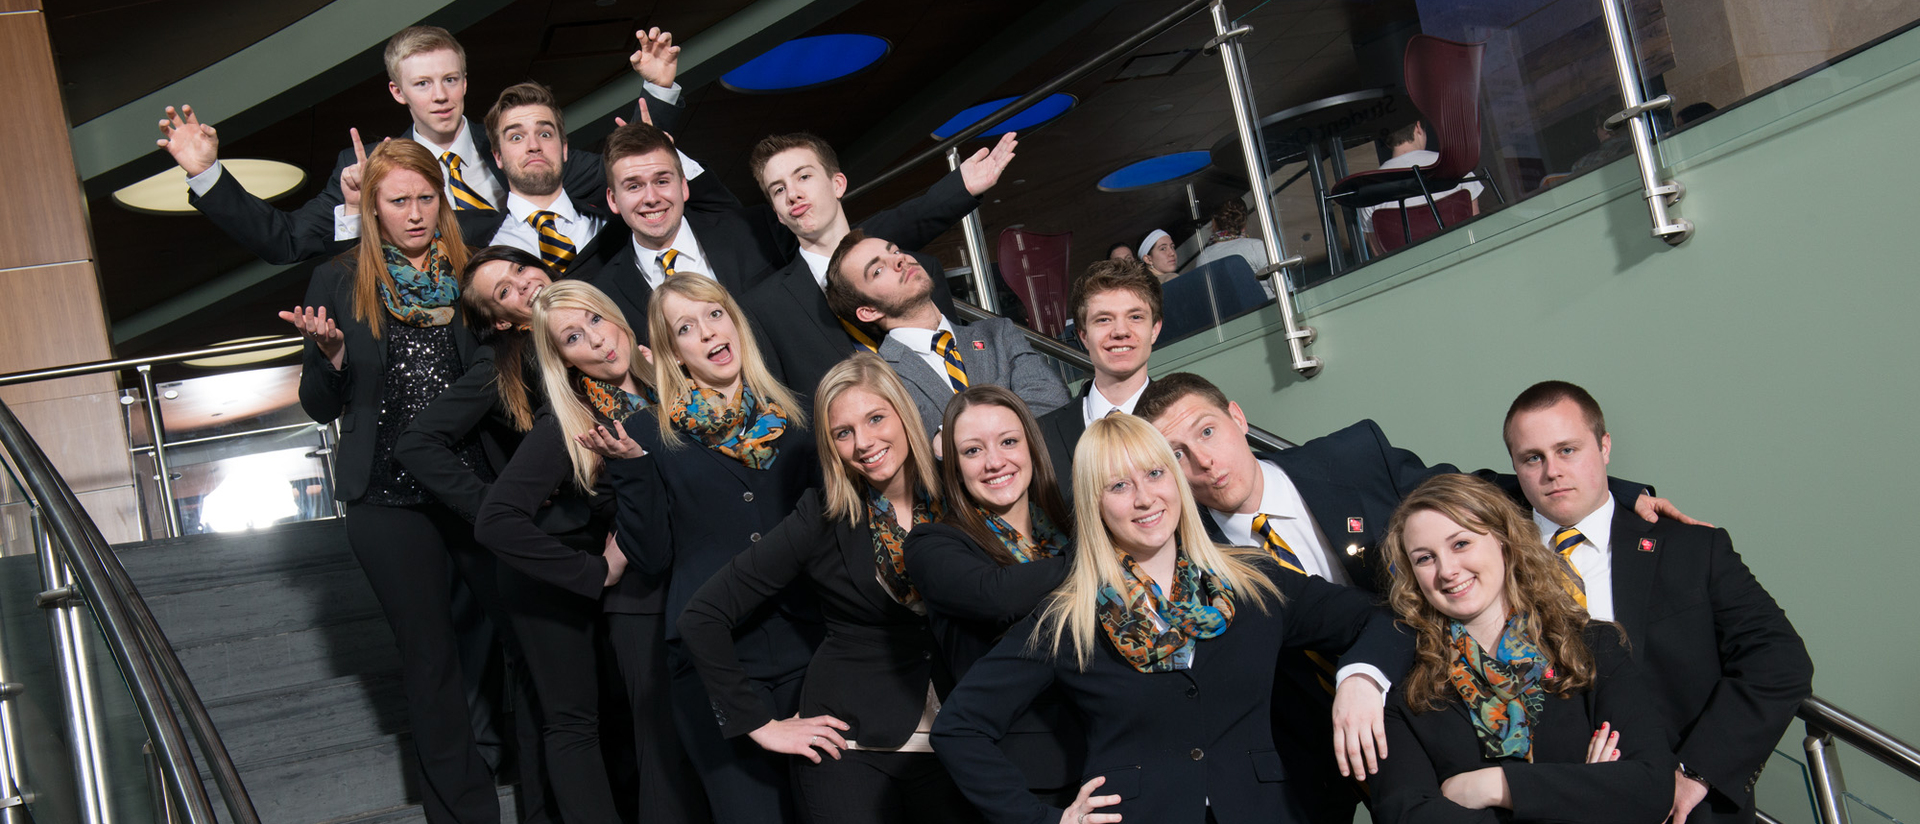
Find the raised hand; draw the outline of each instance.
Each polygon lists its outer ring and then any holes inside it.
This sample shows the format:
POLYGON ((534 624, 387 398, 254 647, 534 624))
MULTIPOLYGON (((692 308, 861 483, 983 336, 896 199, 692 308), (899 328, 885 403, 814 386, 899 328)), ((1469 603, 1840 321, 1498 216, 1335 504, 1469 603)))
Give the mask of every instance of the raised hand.
POLYGON ((327 314, 326 307, 296 307, 291 311, 278 312, 280 318, 294 325, 302 337, 313 343, 330 362, 335 370, 342 368, 344 360, 344 334, 327 314))
POLYGON ((793 718, 771 721, 748 734, 763 749, 773 752, 802 756, 817 764, 821 762, 821 751, 839 761, 841 751, 846 748, 846 742, 840 733, 851 728, 846 723, 830 715, 801 718, 797 714, 793 718))
POLYGON ((157 122, 163 137, 155 142, 160 147, 165 148, 190 177, 203 173, 217 161, 218 139, 216 129, 198 121, 190 105, 184 105, 177 110, 172 105, 165 108, 166 117, 157 122))
POLYGON ((1001 174, 1015 156, 1014 150, 1017 146, 1016 132, 1007 132, 991 150, 982 148, 960 165, 963 182, 971 195, 978 197, 997 183, 1001 174))
POLYGON ((1105 776, 1098 776, 1085 783, 1080 790, 1073 803, 1064 810, 1060 819, 1061 824, 1116 824, 1122 820, 1122 815, 1117 813, 1095 813, 1094 810, 1119 804, 1122 796, 1116 795, 1092 796, 1091 792, 1105 783, 1105 776))
POLYGON ((340 182, 343 202, 346 207, 347 214, 358 214, 362 198, 361 183, 367 158, 367 154, 356 128, 350 128, 350 140, 356 156, 356 163, 342 170, 340 182))
POLYGON ((1713 524, 1691 518, 1676 508, 1670 500, 1654 496, 1643 492, 1635 502, 1634 507, 1636 514, 1648 522, 1657 522, 1662 515, 1684 524, 1705 526, 1712 528, 1713 524))
POLYGON ((645 81, 664 88, 671 88, 677 76, 677 62, 681 47, 673 45, 671 33, 655 28, 635 32, 640 47, 628 58, 632 67, 645 81))
POLYGON ((1349 675, 1337 688, 1333 705, 1334 745, 1336 760, 1343 776, 1360 778, 1377 773, 1377 760, 1387 758, 1387 745, 1384 727, 1384 710, 1381 690, 1373 678, 1363 675, 1349 675))
POLYGON ((1619 760, 1620 756, 1617 746, 1620 736, 1619 731, 1610 729, 1610 723, 1603 723, 1602 727, 1594 733, 1590 741, 1585 763, 1604 763, 1619 760))
POLYGON ((646 454, 643 448, 625 433, 622 424, 616 422, 611 433, 605 426, 597 426, 575 438, 581 445, 607 459, 622 459, 642 457, 646 454))
MULTIPOLYGON (((641 122, 646 123, 648 125, 654 125, 650 115, 647 98, 643 96, 637 100, 637 106, 639 113, 641 122)), ((617 116, 613 119, 617 127, 622 127, 628 125, 628 122, 623 118, 617 116)), ((673 138, 671 134, 663 132, 671 142, 673 138)))

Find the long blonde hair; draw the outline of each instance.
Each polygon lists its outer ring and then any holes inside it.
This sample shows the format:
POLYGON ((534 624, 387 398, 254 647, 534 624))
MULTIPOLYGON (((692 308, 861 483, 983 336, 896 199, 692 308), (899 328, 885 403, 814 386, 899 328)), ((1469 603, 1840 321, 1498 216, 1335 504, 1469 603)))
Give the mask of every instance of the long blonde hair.
POLYGON ((754 334, 738 304, 723 285, 708 277, 698 274, 669 276, 652 294, 648 309, 649 338, 654 354, 654 381, 663 411, 657 417, 662 442, 670 449, 684 445, 664 410, 688 403, 694 384, 679 356, 665 311, 665 297, 673 294, 690 301, 719 303, 736 327, 735 356, 740 358, 742 383, 763 402, 770 400, 777 403, 786 411, 790 427, 806 427, 806 411, 787 388, 774 379, 765 366, 754 334))
POLYGON ((891 405, 904 431, 910 456, 902 471, 912 471, 915 485, 937 500, 939 496, 939 479, 930 444, 916 406, 904 385, 890 365, 873 353, 862 350, 831 368, 823 377, 815 393, 815 436, 824 478, 826 519, 844 517, 854 524, 865 512, 865 496, 860 492, 864 481, 857 480, 845 462, 839 458, 828 423, 831 406, 850 390, 857 388, 872 392, 891 405))
POLYGON ((1531 639, 1548 659, 1552 675, 1541 683, 1549 693, 1564 697, 1593 684, 1595 676, 1595 661, 1583 634, 1589 615, 1561 588, 1562 562, 1543 543, 1534 521, 1497 486, 1473 476, 1449 473, 1429 478, 1404 499, 1391 518, 1382 548, 1390 572, 1388 602, 1400 620, 1416 634, 1415 660, 1403 684, 1409 707, 1418 713, 1443 706, 1456 696, 1448 678, 1454 655, 1449 628, 1451 619, 1437 610, 1423 594, 1414 573, 1405 536, 1407 521, 1416 512, 1433 511, 1472 531, 1495 539, 1501 543, 1506 575, 1503 591, 1512 614, 1528 614, 1531 639))
MULTIPOLYGON (((650 370, 640 352, 631 328, 617 305, 603 292, 591 284, 571 279, 561 279, 542 289, 532 302, 531 330, 544 391, 560 424, 568 453, 574 468, 574 482, 584 492, 591 495, 603 463, 601 456, 579 443, 577 438, 598 425, 599 415, 585 398, 575 377, 578 373, 566 360, 552 336, 551 317, 554 311, 576 308, 597 315, 620 330, 632 348, 628 370, 640 386, 649 385, 650 370)), ((519 368, 514 363, 500 368, 519 368)))
POLYGON ((427 149, 414 141, 402 139, 383 142, 370 151, 362 173, 362 232, 355 256, 354 314, 357 319, 368 324, 375 340, 381 339, 386 311, 379 294, 381 286, 392 292, 396 287, 387 267, 383 246, 387 243, 378 215, 379 186, 393 171, 406 170, 420 174, 435 190, 437 207, 435 247, 448 258, 455 275, 464 270, 469 256, 452 209, 444 193, 444 182, 439 163, 427 149))
POLYGON ((1175 537, 1191 563, 1215 575, 1238 603, 1250 603, 1265 613, 1270 597, 1276 604, 1284 601, 1279 589, 1251 563, 1264 555, 1258 550, 1216 545, 1208 536, 1191 491, 1181 478, 1179 466, 1167 441, 1150 423, 1132 415, 1118 413, 1093 421, 1079 441, 1073 456, 1074 512, 1079 543, 1067 579, 1048 599, 1029 644, 1037 645, 1043 637, 1051 638, 1051 656, 1060 659, 1062 638, 1070 639, 1075 663, 1082 672, 1090 666, 1100 628, 1098 614, 1100 593, 1105 586, 1124 592, 1124 567, 1102 517, 1101 504, 1106 487, 1114 480, 1142 469, 1160 469, 1173 475, 1178 492, 1180 518, 1175 537))

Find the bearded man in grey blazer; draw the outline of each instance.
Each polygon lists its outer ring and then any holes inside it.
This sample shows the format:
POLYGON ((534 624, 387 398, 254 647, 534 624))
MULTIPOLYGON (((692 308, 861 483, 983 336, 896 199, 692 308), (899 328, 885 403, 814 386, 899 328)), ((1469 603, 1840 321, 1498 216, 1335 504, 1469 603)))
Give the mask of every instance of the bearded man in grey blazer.
POLYGON ((910 391, 929 436, 936 434, 949 399, 968 386, 990 384, 1004 385, 1025 401, 1036 418, 1069 402, 1069 393, 1060 377, 1041 355, 1030 348, 1021 330, 1005 318, 991 318, 966 325, 945 317, 931 297, 935 277, 945 277, 938 263, 901 250, 894 243, 854 230, 842 240, 828 263, 826 295, 831 310, 880 342, 877 353, 893 367, 910 391))

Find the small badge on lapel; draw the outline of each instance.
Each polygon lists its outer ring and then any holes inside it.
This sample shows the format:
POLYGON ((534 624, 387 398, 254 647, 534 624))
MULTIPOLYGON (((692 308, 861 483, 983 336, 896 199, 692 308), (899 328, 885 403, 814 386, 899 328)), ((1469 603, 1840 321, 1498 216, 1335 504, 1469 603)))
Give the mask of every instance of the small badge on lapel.
POLYGON ((1640 552, 1654 552, 1656 544, 1653 538, 1644 538, 1639 541, 1638 548, 1640 552))
POLYGON ((973 341, 973 348, 977 350, 984 350, 985 346, 984 341, 973 341))
POLYGON ((1349 517, 1346 521, 1346 528, 1349 533, 1361 533, 1365 531, 1364 522, 1363 518, 1357 517, 1349 517))

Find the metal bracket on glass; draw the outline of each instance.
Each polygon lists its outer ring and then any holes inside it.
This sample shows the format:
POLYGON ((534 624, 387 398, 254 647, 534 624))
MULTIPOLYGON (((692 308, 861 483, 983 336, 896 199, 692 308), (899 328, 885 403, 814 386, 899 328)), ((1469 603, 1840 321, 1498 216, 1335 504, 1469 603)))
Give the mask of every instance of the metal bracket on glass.
POLYGON ((72 585, 68 585, 38 593, 35 600, 37 607, 44 609, 51 609, 64 607, 80 598, 80 594, 77 588, 72 585))
POLYGON ((1671 104, 1671 99, 1664 95, 1652 100, 1642 100, 1643 86, 1633 48, 1626 13, 1621 0, 1600 0, 1624 108, 1607 119, 1609 129, 1623 123, 1629 127, 1632 146, 1641 177, 1643 190, 1653 224, 1652 235, 1676 246, 1691 236, 1695 226, 1685 219, 1670 217, 1666 210, 1683 192, 1672 180, 1663 180, 1656 156, 1650 112, 1671 104))
POLYGON ((23 684, 16 682, 0 682, 0 701, 4 701, 15 697, 23 693, 26 690, 23 684))
POLYGON ((21 795, 15 795, 0 799, 0 809, 15 807, 24 805, 28 800, 21 795))
POLYGON ((1243 25, 1215 36, 1207 41, 1202 47, 1200 51, 1209 56, 1213 55, 1221 45, 1231 39, 1239 37, 1252 32, 1254 27, 1243 25))

